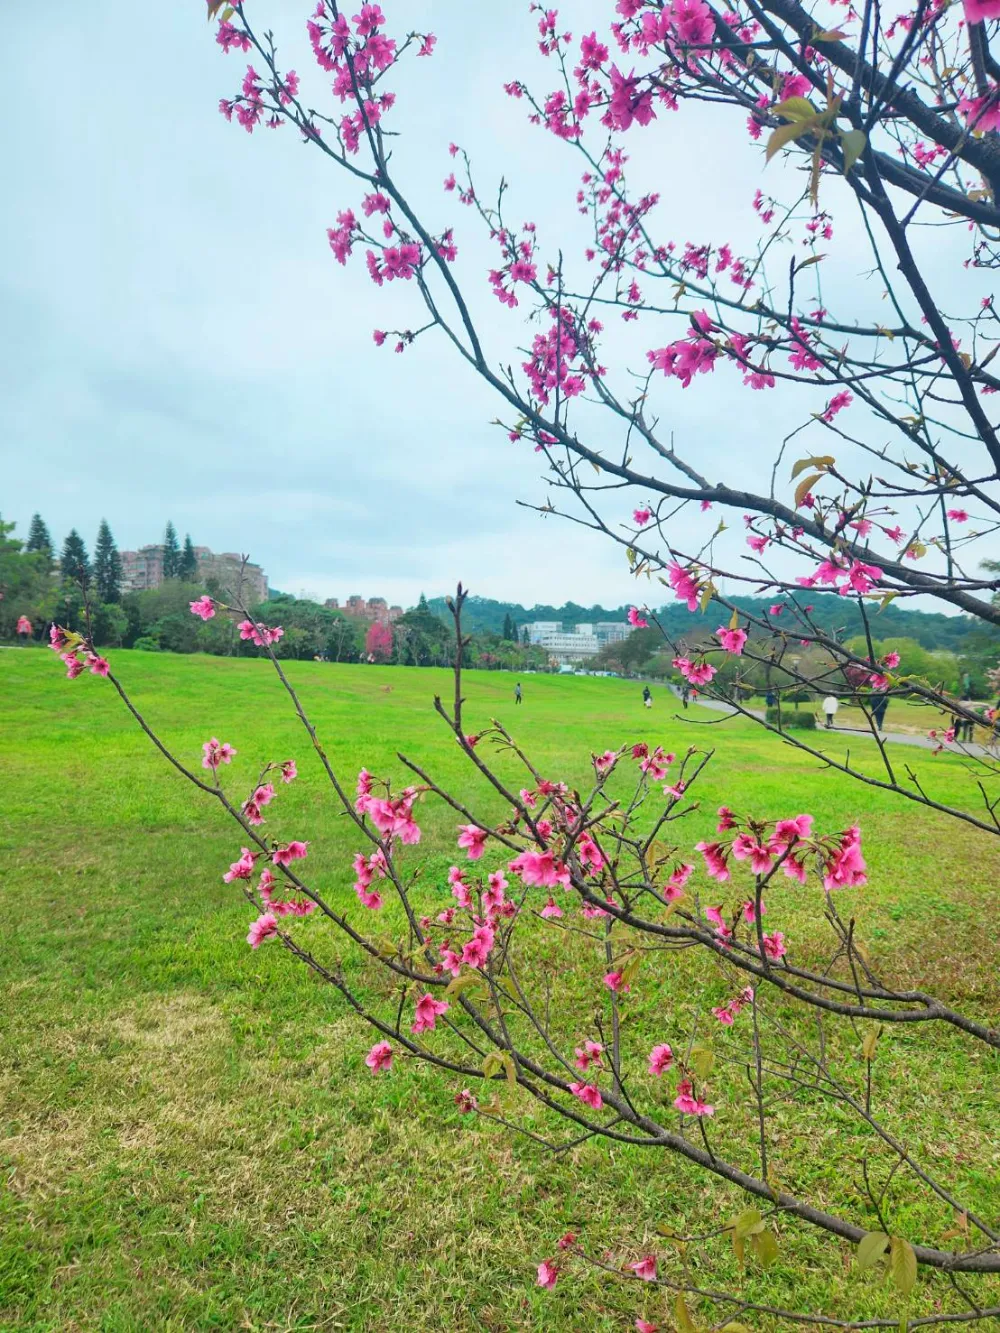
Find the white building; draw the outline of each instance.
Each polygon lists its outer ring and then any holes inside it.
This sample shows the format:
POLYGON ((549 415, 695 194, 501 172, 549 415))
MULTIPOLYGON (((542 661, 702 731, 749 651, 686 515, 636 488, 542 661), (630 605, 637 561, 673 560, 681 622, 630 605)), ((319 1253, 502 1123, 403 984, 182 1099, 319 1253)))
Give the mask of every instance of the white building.
POLYGON ((584 623, 574 626, 564 627, 561 622, 533 622, 526 625, 530 642, 546 649, 551 657, 562 663, 578 661, 595 656, 606 643, 624 640, 631 631, 627 624, 615 622, 584 623))

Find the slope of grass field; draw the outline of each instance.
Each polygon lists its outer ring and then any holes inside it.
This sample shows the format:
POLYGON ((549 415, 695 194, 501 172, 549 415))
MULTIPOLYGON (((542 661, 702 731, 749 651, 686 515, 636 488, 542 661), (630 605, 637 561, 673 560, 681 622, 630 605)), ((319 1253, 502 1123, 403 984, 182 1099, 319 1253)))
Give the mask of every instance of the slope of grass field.
MULTIPOLYGON (((224 816, 167 766, 104 682, 88 675, 70 684, 49 652, 0 650, 0 770, 5 775, 0 840, 6 941, 0 957, 0 1152, 0 1328, 13 1330, 278 1329, 630 1329, 636 1314, 667 1319, 651 1294, 592 1272, 545 1292, 534 1287, 534 1266, 570 1226, 597 1252, 630 1258, 660 1223, 698 1227, 739 1211, 739 1197, 671 1161, 589 1143, 562 1157, 455 1111, 453 1086, 438 1073, 405 1065, 377 1080, 362 1065, 370 1041, 337 1000, 277 948, 247 949, 248 906, 220 877, 241 843, 224 816)), ((825 831, 862 822, 871 884, 844 900, 881 971, 895 981, 939 990, 961 1008, 998 1021, 1000 858, 992 840, 953 821, 835 774, 750 725, 692 709, 680 723, 664 690, 647 714, 636 685, 612 680, 525 676, 523 707, 514 709, 512 676, 467 674, 467 731, 499 715, 549 775, 584 782, 591 751, 644 738, 672 749, 713 745, 717 756, 696 790, 702 808, 684 824, 690 845, 705 834, 721 801, 768 818, 812 809, 825 831)), ((194 767, 209 735, 234 743, 240 754, 225 778, 240 795, 263 761, 296 757, 301 779, 281 793, 280 836, 311 838, 310 869, 333 901, 353 911, 350 835, 300 727, 265 662, 118 652, 114 666, 153 726, 194 767)), ((994 1220, 1000 1212, 997 1064, 957 1035, 924 1029, 885 1038, 885 1071, 900 1078, 882 1109, 914 1149, 994 1220)), ((433 692, 451 689, 445 672, 290 663, 288 668, 336 766, 351 784, 360 765, 401 778, 400 748, 470 801, 480 792, 432 708, 433 692)), ((849 1248, 787 1225, 777 1266, 741 1277, 722 1246, 718 1271, 756 1299, 787 1300, 848 1319, 898 1311, 887 1290, 852 1270, 849 1248)), ((782 1170, 818 1199, 848 1202, 863 1217, 853 1146, 836 1107, 784 1105, 775 1117, 782 1170)), ((975 796, 959 760, 906 753, 933 796, 972 804, 975 796)), ((954 1221, 949 1209, 909 1204, 892 1194, 893 1227, 933 1244, 954 1221)), ((420 854, 446 865, 454 855, 454 817, 427 806, 420 854)), ((813 888, 789 899, 780 924, 793 940, 819 931, 822 902, 813 888)), ((666 991, 644 997, 659 1023, 684 1001, 666 991)), ((852 737, 852 749, 875 767, 871 742, 852 737)))

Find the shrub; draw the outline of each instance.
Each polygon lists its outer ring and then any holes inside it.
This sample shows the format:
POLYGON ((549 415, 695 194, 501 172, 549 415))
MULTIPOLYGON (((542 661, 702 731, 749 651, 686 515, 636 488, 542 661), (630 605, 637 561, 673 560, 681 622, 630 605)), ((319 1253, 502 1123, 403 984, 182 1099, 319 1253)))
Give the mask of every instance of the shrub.
POLYGON ((783 729, 809 730, 816 729, 816 721, 815 714, 795 708, 779 708, 775 706, 769 706, 766 710, 766 721, 783 729))

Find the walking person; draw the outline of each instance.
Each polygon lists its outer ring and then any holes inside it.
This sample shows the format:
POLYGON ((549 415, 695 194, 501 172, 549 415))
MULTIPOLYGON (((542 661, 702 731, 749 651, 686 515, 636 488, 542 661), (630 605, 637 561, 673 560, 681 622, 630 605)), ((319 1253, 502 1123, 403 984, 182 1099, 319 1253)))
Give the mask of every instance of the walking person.
POLYGON ((871 708, 872 717, 878 732, 884 732, 884 720, 888 705, 889 700, 887 691, 880 691, 875 696, 871 708))
POLYGON ((822 706, 825 716, 825 725, 826 729, 833 729, 836 715, 839 707, 839 702, 836 696, 828 695, 823 701, 822 706))
POLYGON ((652 705, 652 696, 648 685, 644 685, 642 694, 644 705, 648 710, 652 705))
POLYGON ((18 638, 22 645, 27 643, 32 633, 32 626, 30 621, 27 616, 21 615, 17 622, 16 630, 18 638))
POLYGON ((514 696, 516 705, 520 705, 522 702, 522 688, 520 682, 517 682, 515 688, 514 696))
POLYGON ((688 685, 685 684, 681 693, 681 698, 684 709, 688 709, 690 699, 691 691, 688 685))

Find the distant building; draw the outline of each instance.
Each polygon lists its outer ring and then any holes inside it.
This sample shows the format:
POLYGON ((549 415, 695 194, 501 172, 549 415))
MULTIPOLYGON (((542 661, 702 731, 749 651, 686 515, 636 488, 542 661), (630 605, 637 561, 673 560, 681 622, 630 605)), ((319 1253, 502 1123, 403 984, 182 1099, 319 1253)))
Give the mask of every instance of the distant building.
POLYGON ((242 600, 251 605, 268 600, 268 584, 266 575, 259 565, 250 563, 243 566, 242 557, 235 553, 213 553, 208 547, 196 546, 194 550, 197 559, 199 580, 206 582, 213 580, 222 588, 241 596, 242 600), (241 566, 243 583, 240 588, 241 566))
POLYGON ((560 622, 540 621, 528 623, 525 627, 530 642, 546 649, 551 657, 562 663, 577 661, 595 656, 606 644, 625 640, 631 631, 627 623, 611 622, 583 623, 575 626, 565 626, 560 622))
MULTIPOLYGON (((142 546, 136 551, 120 551, 122 566, 122 588, 124 592, 144 591, 160 587, 164 581, 163 572, 164 549, 161 543, 142 546)), ((194 547, 197 563, 199 581, 206 582, 213 579, 221 588, 236 593, 242 561, 241 556, 235 553, 216 554, 205 546, 194 547)), ((243 570, 242 598, 251 604, 268 600, 268 579, 259 565, 248 563, 243 570)))
POLYGON ((337 598, 328 598, 324 604, 328 609, 341 611, 346 617, 387 624, 394 623, 403 613, 403 607, 396 605, 390 606, 383 597, 374 597, 367 600, 356 594, 348 597, 342 608, 337 598))
POLYGON ((120 551, 122 571, 122 592, 135 592, 159 587, 163 581, 163 546, 154 544, 142 547, 135 551, 120 551))

